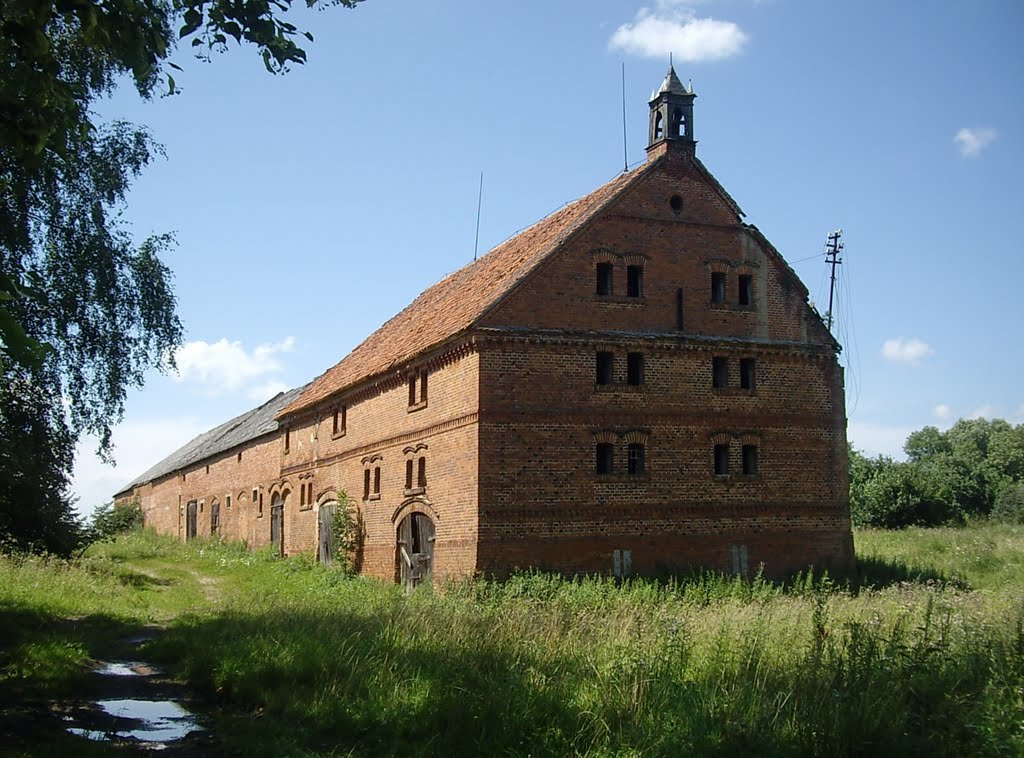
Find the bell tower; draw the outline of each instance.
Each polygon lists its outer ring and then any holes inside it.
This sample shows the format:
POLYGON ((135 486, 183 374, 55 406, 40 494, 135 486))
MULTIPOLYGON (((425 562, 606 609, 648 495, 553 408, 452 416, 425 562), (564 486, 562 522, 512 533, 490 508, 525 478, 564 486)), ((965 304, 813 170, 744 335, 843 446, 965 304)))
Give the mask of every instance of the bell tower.
POLYGON ((661 87, 653 93, 649 102, 650 110, 649 143, 647 149, 648 155, 658 146, 664 146, 658 153, 668 150, 680 150, 691 156, 695 154, 695 144, 693 122, 693 104, 696 94, 681 83, 671 63, 661 87))

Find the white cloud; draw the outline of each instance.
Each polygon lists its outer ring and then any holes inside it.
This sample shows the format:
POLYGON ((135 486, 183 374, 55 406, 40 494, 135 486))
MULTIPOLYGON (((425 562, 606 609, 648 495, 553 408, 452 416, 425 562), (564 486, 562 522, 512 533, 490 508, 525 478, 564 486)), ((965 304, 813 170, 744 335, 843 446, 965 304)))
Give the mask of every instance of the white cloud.
POLYGON ((997 134, 995 129, 989 127, 961 128, 955 136, 953 140, 958 146, 963 157, 975 157, 996 138, 997 134))
POLYGON ((993 419, 998 417, 998 412, 994 405, 986 404, 977 408, 968 414, 967 418, 972 419, 983 419, 981 418, 993 419))
POLYGON ((921 360, 934 354, 934 350, 928 343, 916 338, 906 339, 900 337, 886 340, 882 347, 882 354, 887 360, 917 365, 921 360))
POLYGON ((683 62, 717 61, 738 55, 749 38, 736 23, 708 18, 697 18, 694 12, 686 7, 694 3, 658 2, 656 9, 641 8, 633 22, 623 24, 616 29, 609 42, 609 48, 645 57, 667 59, 671 53, 683 62))
POLYGON ((917 428, 901 426, 892 426, 867 422, 857 422, 851 421, 848 425, 848 440, 856 450, 861 451, 870 457, 884 455, 898 459, 906 458, 902 448, 907 438, 917 428))
POLYGON ((940 420, 946 420, 952 417, 952 411, 949 405, 943 404, 938 404, 933 409, 933 415, 940 420))
POLYGON ((284 370, 278 355, 292 351, 295 343, 294 337, 289 336, 279 343, 258 345, 251 352, 247 352, 240 341, 228 341, 225 337, 213 344, 201 340, 188 342, 176 351, 175 356, 178 372, 175 379, 180 382, 193 382, 203 385, 212 395, 235 391, 255 379, 284 370))
POLYGON ((93 437, 84 437, 78 442, 71 491, 79 497, 76 507, 80 514, 88 516, 96 506, 109 501, 120 488, 193 438, 214 425, 201 422, 197 417, 162 418, 124 422, 113 430, 114 454, 117 462, 116 466, 105 464, 96 456, 97 440, 93 437))

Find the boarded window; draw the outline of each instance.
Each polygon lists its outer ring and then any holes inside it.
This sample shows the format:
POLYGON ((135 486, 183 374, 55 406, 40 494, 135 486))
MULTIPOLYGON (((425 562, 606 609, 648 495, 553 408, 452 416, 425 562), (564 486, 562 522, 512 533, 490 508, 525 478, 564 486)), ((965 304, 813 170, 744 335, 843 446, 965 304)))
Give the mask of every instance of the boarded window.
POLYGON ((608 261, 603 263, 598 263, 596 267, 596 294, 600 296, 608 296, 612 294, 613 290, 613 265, 608 261))
POLYGON ((599 385, 610 385, 613 381, 613 374, 614 356, 612 352, 597 352, 596 365, 596 383, 599 385))
POLYGON ((610 443, 598 443, 596 447, 596 473, 600 475, 607 475, 613 473, 614 457, 614 446, 610 443))
POLYGON ((713 272, 711 276, 711 301, 714 303, 724 303, 726 300, 726 277, 725 273, 719 272, 713 272))
POLYGON ((629 353, 627 357, 627 384, 634 386, 638 386, 644 384, 644 357, 642 353, 629 353))
POLYGON ((643 266, 639 265, 629 265, 627 268, 627 297, 639 298, 643 296, 643 266))
POLYGON ((630 475, 637 476, 643 475, 645 471, 645 445, 641 443, 630 443, 628 446, 628 472, 630 475))
POLYGON ((716 444, 714 447, 714 472, 716 476, 727 476, 729 473, 729 444, 716 444))
POLYGON ((740 305, 750 305, 753 301, 753 277, 750 275, 740 275, 738 279, 738 297, 740 305))
POLYGON ((752 476, 757 474, 758 470, 758 449, 757 445, 749 444, 742 445, 742 469, 744 475, 752 476))
POLYGON ((713 382, 713 388, 724 388, 728 387, 728 360, 724 357, 714 357, 712 366, 713 382))
POLYGON ((756 362, 754 358, 743 358, 740 362, 740 385, 742 389, 751 390, 755 390, 756 374, 756 362))

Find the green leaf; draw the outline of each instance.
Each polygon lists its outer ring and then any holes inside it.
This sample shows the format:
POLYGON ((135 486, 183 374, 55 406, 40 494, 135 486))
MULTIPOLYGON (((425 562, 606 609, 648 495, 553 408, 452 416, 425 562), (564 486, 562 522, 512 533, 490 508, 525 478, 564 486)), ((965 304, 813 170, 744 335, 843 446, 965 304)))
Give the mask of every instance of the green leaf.
POLYGON ((175 81, 173 77, 169 74, 167 75, 168 89, 168 94, 173 95, 175 94, 175 81))

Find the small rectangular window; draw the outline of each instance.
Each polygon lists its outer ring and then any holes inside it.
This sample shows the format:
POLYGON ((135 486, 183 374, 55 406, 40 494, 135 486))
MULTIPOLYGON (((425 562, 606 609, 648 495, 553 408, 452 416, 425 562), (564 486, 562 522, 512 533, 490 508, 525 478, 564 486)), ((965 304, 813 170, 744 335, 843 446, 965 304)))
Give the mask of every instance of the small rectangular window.
POLYGON ((241 451, 237 453, 237 462, 240 463, 241 463, 242 459, 242 453, 241 451))
POLYGON ((416 405, 417 399, 417 377, 415 374, 409 377, 408 393, 409 395, 408 400, 408 404, 410 407, 416 405))
POLYGON ((259 492, 258 501, 258 516, 261 517, 263 516, 263 494, 259 492))
POLYGON ((379 495, 381 490, 381 469, 379 466, 374 468, 374 472, 373 495, 379 495))
POLYGON ((644 382, 644 357, 642 353, 628 353, 627 360, 627 383, 632 386, 641 386, 644 382))
POLYGON ((596 385, 609 385, 613 383, 613 375, 614 355, 610 352, 601 351, 597 353, 596 362, 596 385))
POLYGON ((643 475, 645 470, 645 445, 641 443, 630 443, 628 446, 628 472, 630 475, 637 476, 643 475))
POLYGON ((300 507, 306 505, 306 486, 303 482, 300 487, 300 507))
POLYGON ((426 369, 423 369, 420 373, 419 403, 423 404, 427 402, 428 373, 426 369))
POLYGON ((226 509, 230 509, 231 507, 231 501, 232 499, 230 495, 226 495, 225 501, 226 509))
POLYGON ((258 496, 258 490, 257 488, 253 488, 251 498, 253 503, 255 504, 257 500, 258 496))
POLYGON ((727 476, 729 473, 729 444, 716 444, 714 447, 714 472, 716 476, 727 476))
POLYGON ((713 387, 719 389, 728 387, 728 359, 724 357, 713 357, 712 374, 713 372, 713 387))
POLYGON ((738 297, 740 305, 750 305, 753 301, 753 277, 750 275, 739 275, 738 281, 739 287, 738 297))
POLYGON ((205 468, 205 474, 207 474, 208 476, 210 468, 209 465, 206 465, 205 468))
POLYGON ((371 472, 369 468, 364 469, 363 497, 364 500, 368 499, 370 495, 371 477, 371 472))
POLYGON ((758 466, 758 446, 751 444, 742 445, 742 470, 744 475, 752 476, 757 474, 758 466))
POLYGON ((406 462, 406 484, 405 486, 406 490, 411 490, 413 487, 413 475, 414 463, 412 459, 408 459, 406 462))
POLYGON ((599 475, 608 475, 613 473, 614 453, 614 446, 610 443, 598 443, 596 449, 596 473, 599 475))
POLYGON ((715 445, 715 476, 729 476, 729 445, 715 445))
POLYGON ((742 389, 749 390, 754 390, 756 379, 756 362, 754 358, 742 358, 740 361, 740 385, 742 389))
POLYGON ((427 483, 426 472, 426 457, 420 457, 418 461, 418 473, 417 486, 421 488, 425 488, 427 483))
POLYGON ((714 303, 724 303, 726 300, 726 275, 722 272, 713 272, 711 276, 711 301, 714 303))
POLYGON ((643 296, 643 266, 639 265, 629 265, 627 268, 627 297, 639 298, 643 296))
POLYGON ((283 445, 284 451, 286 453, 288 453, 290 449, 290 430, 285 430, 283 445))
POLYGON ((333 427, 332 432, 333 436, 338 436, 346 434, 347 418, 347 406, 341 405, 334 410, 333 417, 333 427))
POLYGON ((603 263, 598 263, 596 269, 597 274, 596 287, 596 294, 600 296, 608 296, 612 294, 613 276, 613 265, 608 261, 603 263))

